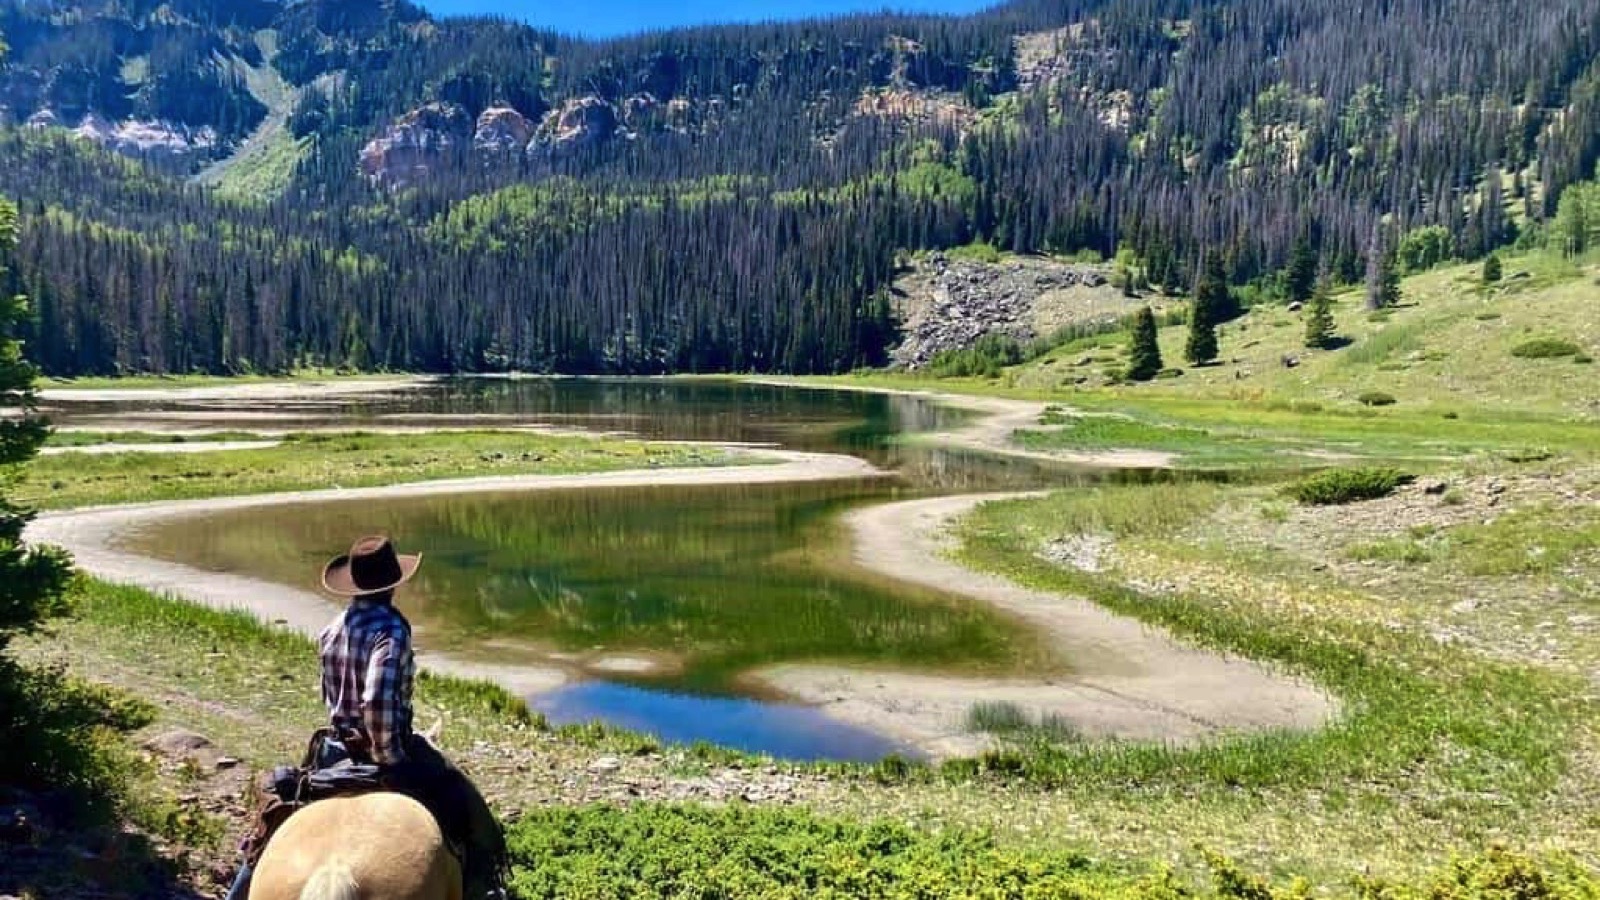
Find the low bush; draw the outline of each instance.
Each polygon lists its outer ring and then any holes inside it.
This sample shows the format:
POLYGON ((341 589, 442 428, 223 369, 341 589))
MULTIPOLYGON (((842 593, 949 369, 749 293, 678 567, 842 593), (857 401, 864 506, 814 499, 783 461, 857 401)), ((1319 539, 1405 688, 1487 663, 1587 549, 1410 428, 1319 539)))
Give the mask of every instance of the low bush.
POLYGON ((947 350, 935 356, 928 366, 928 373, 937 378, 980 377, 994 378, 999 376, 1005 367, 1016 365, 1023 361, 1023 351, 1018 342, 1007 336, 996 334, 987 334, 979 338, 971 347, 958 350, 947 350))
POLYGON ((1393 395, 1382 391, 1367 391, 1360 394, 1357 399, 1362 405, 1372 407, 1383 407, 1395 405, 1398 401, 1393 395))
MULTIPOLYGON (((956 828, 932 832, 895 822, 861 822, 824 818, 808 811, 767 808, 640 805, 628 807, 601 805, 585 807, 533 807, 509 830, 513 894, 526 900, 579 897, 591 900, 675 898, 853 898, 857 900, 926 897, 1053 898, 1092 897, 1108 900, 1288 900, 1313 894, 1304 882, 1275 882, 1249 872, 1223 856, 1206 854, 1209 884, 1193 884, 1165 870, 1135 875, 1097 864, 1072 849, 1012 849, 981 833, 956 828)), ((1600 884, 1595 874, 1566 857, 1539 857, 1495 850, 1459 861, 1414 885, 1369 881, 1315 891, 1315 896, 1451 900, 1554 900, 1595 896, 1600 884)))
POLYGON ((1325 506, 1340 505, 1388 496, 1401 486, 1411 481, 1414 477, 1395 469, 1384 467, 1327 470, 1305 477, 1289 487, 1289 492, 1300 504, 1325 506))
POLYGON ((1580 356, 1584 350, 1572 341, 1556 338, 1538 338, 1521 343, 1512 349, 1511 356, 1524 359, 1548 359, 1580 356))

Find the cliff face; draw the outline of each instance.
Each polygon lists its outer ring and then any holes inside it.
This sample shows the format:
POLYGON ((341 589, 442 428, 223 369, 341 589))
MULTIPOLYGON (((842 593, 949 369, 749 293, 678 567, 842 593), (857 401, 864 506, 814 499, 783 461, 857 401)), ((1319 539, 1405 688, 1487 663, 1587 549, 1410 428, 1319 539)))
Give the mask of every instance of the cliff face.
POLYGON ((371 179, 392 186, 401 186, 426 177, 431 172, 445 165, 474 143, 474 121, 460 105, 448 103, 430 103, 400 117, 362 149, 359 160, 360 168, 371 179))
POLYGON ((34 112, 23 124, 25 128, 38 130, 56 128, 66 129, 77 137, 126 155, 157 161, 180 161, 211 156, 220 146, 220 138, 215 129, 208 126, 195 127, 172 121, 131 119, 113 121, 94 112, 87 113, 74 123, 49 108, 34 112))

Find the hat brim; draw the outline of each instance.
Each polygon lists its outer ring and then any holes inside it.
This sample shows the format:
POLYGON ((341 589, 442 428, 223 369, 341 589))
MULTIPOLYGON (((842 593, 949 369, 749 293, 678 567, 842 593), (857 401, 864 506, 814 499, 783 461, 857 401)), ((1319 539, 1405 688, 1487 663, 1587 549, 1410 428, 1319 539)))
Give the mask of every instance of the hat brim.
POLYGON ((346 554, 334 559, 325 567, 322 578, 323 587, 327 592, 344 597, 356 597, 387 592, 397 588, 412 580, 419 568, 422 560, 421 554, 414 555, 398 555, 397 560, 401 573, 400 579, 391 584, 375 587, 359 587, 353 580, 351 569, 351 558, 346 554))

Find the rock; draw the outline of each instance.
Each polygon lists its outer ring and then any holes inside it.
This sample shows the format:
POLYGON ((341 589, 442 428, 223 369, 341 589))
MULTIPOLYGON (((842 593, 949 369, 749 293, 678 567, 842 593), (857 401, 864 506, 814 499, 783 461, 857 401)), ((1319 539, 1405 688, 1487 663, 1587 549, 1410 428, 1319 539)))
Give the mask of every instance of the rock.
POLYGON ((229 770, 235 768, 240 765, 241 761, 237 758, 226 756, 221 756, 215 762, 215 768, 219 770, 229 770))
POLYGON ((1289 369, 1297 368, 1300 364, 1300 360, 1295 355, 1284 355, 1282 358, 1282 366, 1289 369))
POLYGON ((532 139, 535 129, 534 123, 517 110, 508 106, 494 106, 486 109, 480 114, 476 122, 473 140, 474 149, 480 153, 493 156, 508 156, 522 153, 532 139))
POLYGON ((595 94, 567 101, 559 108, 551 111, 544 117, 529 148, 530 154, 537 148, 556 154, 573 153, 596 145, 610 138, 618 132, 619 120, 616 109, 595 94))
MULTIPOLYGON (((1002 334, 1024 343, 1065 323, 1042 314, 1044 295, 1071 289, 1104 287, 1107 282, 1102 268, 1033 258, 1017 258, 991 264, 933 252, 895 284, 897 311, 903 322, 902 343, 891 352, 894 362, 902 368, 920 369, 942 352, 965 348, 986 334, 1002 334)), ((1133 302, 1118 295, 1095 299, 1099 317, 1114 319, 1133 308, 1133 302)), ((1070 300, 1052 299, 1049 306, 1052 315, 1060 315, 1068 302, 1075 307, 1085 298, 1073 293, 1070 300)), ((1082 314, 1073 310, 1069 317, 1076 321, 1082 314)))
POLYGON ((425 178, 452 154, 464 148, 472 138, 474 125, 466 110, 457 104, 436 102, 428 104, 398 118, 380 135, 368 143, 360 153, 360 168, 372 180, 390 186, 400 186, 425 178))
POLYGON ((1447 492, 1450 486, 1448 482, 1443 480, 1435 480, 1427 482, 1423 486, 1423 490, 1426 495, 1436 496, 1441 495, 1447 492))
POLYGON ((1457 614, 1467 614, 1476 611, 1481 605, 1481 601, 1471 598, 1457 602, 1450 608, 1451 612, 1457 614))
POLYGON ((622 767, 622 761, 616 757, 610 756, 604 756, 596 759, 589 764, 588 769, 591 772, 601 774, 607 774, 619 771, 622 767))
POLYGON ((146 741, 143 745, 145 749, 163 756, 174 758, 188 756, 200 750, 212 748, 213 744, 207 737, 191 731, 178 729, 161 734, 146 741))
POLYGON ((59 117, 52 109, 41 109, 32 114, 25 122, 23 127, 30 130, 34 130, 62 126, 59 117))

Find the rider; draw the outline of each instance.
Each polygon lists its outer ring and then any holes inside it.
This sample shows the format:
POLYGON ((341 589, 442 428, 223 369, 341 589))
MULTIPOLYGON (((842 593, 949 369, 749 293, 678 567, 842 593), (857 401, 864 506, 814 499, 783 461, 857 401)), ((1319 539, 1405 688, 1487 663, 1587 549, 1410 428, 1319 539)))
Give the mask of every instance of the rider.
MULTIPOLYGON (((325 567, 322 580, 326 591, 350 599, 349 607, 324 629, 319 638, 323 696, 333 729, 354 760, 375 763, 383 770, 385 784, 418 800, 435 815, 446 838, 461 845, 465 899, 504 897, 503 876, 507 855, 502 832, 487 804, 464 774, 450 764, 428 740, 414 733, 412 700, 415 672, 410 624, 393 604, 394 592, 416 574, 422 557, 399 555, 388 537, 365 537, 325 567)), ((245 868, 228 899, 244 898, 251 872, 245 868)))

